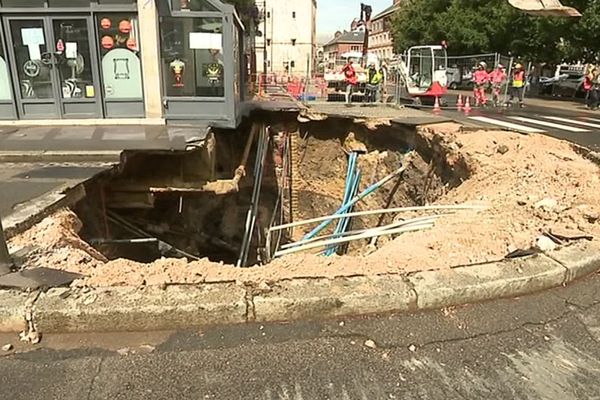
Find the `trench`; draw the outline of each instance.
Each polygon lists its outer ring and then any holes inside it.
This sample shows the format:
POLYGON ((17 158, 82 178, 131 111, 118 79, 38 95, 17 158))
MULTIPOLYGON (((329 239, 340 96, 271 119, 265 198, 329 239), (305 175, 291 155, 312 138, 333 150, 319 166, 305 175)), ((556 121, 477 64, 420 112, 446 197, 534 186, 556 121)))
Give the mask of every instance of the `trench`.
MULTIPOLYGON (((248 266, 268 263, 277 249, 303 238, 315 225, 304 225, 269 233, 269 227, 333 214, 341 207, 346 192, 348 167, 352 153, 356 153, 356 170, 360 170, 360 182, 354 192, 358 193, 404 166, 403 172, 355 205, 352 212, 430 204, 464 179, 467 172, 449 168, 433 145, 418 138, 415 128, 392 124, 373 127, 349 119, 337 118, 299 123, 296 115, 275 114, 247 121, 236 131, 215 130, 201 148, 186 152, 127 152, 115 170, 87 183, 85 198, 72 207, 84 225, 79 235, 110 260, 122 258, 147 263, 163 258, 207 259, 225 264, 248 266), (248 236, 249 214, 255 218, 254 229, 248 236), (256 175, 261 176, 258 200, 254 189, 257 185, 256 175), (241 261, 245 241, 249 242, 246 257, 241 261), (232 183, 237 171, 239 180, 232 183), (242 164, 246 174, 239 173, 242 164)), ((358 231, 395 222, 391 214, 362 216, 349 219, 347 230, 358 231)), ((329 249, 330 254, 360 254, 375 243, 371 238, 341 244, 329 249)), ((331 223, 319 234, 331 237, 335 233, 336 223, 331 223)), ((380 246, 392 239, 393 235, 379 237, 375 245, 380 246)), ((323 248, 311 252, 322 252, 323 248)))

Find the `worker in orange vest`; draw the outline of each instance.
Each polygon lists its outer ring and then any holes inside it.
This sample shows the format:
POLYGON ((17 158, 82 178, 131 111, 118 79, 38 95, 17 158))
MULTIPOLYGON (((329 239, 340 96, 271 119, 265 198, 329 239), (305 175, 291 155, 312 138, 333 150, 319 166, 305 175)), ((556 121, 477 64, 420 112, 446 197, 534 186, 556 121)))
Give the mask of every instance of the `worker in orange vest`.
POLYGON ((507 105, 512 105, 513 100, 515 97, 518 99, 520 108, 524 106, 524 94, 526 82, 526 76, 524 68, 521 63, 517 63, 514 68, 512 75, 512 81, 509 101, 508 101, 507 105))
POLYGON ((484 62, 480 62, 476 70, 473 75, 474 91, 474 95, 476 102, 476 106, 487 106, 487 100, 485 90, 487 85, 489 81, 489 75, 487 71, 487 64, 484 62))
POLYGON ((492 71, 489 75, 490 83, 492 87, 492 99, 494 106, 498 106, 502 87, 507 79, 506 69, 502 64, 498 64, 495 70, 492 71))

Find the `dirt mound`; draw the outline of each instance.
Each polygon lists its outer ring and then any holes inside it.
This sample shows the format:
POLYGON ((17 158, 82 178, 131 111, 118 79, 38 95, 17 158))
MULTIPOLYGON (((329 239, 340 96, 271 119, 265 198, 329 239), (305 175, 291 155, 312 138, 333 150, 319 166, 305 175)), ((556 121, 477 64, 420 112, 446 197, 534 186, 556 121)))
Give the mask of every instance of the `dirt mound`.
MULTIPOLYGON (((295 277, 325 277, 393 273, 456 266, 502 259, 508 252, 518 248, 529 248, 540 234, 547 232, 569 235, 582 233, 600 237, 600 214, 599 167, 575 152, 570 144, 540 135, 525 136, 504 131, 485 131, 463 132, 458 125, 447 124, 418 130, 416 148, 419 155, 414 162, 422 164, 417 170, 434 168, 439 179, 433 204, 486 204, 489 208, 484 211, 465 211, 439 219, 431 230, 403 234, 369 255, 322 257, 310 254, 300 254, 277 259, 268 266, 240 269, 206 260, 189 263, 181 260, 161 259, 148 265, 124 260, 105 261, 104 257, 77 236, 80 223, 71 211, 62 211, 48 218, 37 226, 11 240, 11 247, 35 244, 38 248, 30 264, 38 263, 84 274, 88 276, 74 285, 159 285, 173 283, 194 283, 219 281, 268 282, 295 277)), ((312 182, 305 190, 328 192, 331 188, 331 179, 343 181, 343 171, 333 164, 324 169, 330 173, 330 180, 312 182)), ((428 215, 421 212, 404 216, 428 215)), ((335 157, 328 155, 332 164, 335 157)))

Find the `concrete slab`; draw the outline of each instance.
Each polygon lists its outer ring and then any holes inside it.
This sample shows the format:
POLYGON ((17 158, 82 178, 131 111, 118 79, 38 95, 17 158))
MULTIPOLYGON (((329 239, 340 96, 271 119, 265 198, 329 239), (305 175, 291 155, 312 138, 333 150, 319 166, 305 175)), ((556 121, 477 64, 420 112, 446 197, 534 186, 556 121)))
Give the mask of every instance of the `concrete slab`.
POLYGON ((57 180, 52 182, 26 182, 20 181, 0 182, 0 217, 6 217, 12 213, 17 205, 21 204, 64 186, 67 181, 61 180, 57 180))
POLYGON ((78 186, 92 178, 98 174, 113 168, 113 163, 98 163, 82 162, 80 163, 0 163, 0 217, 2 217, 6 235, 10 237, 18 233, 36 223, 59 207, 69 206, 73 202, 78 201, 85 194, 85 190, 78 190, 78 186))
POLYGON ((330 102, 332 103, 311 103, 308 112, 328 115, 329 117, 350 118, 388 119, 396 123, 414 126, 446 122, 452 121, 451 119, 443 116, 436 116, 426 112, 410 108, 400 108, 389 105, 381 104, 363 106, 359 104, 355 104, 348 106, 343 103, 330 102))

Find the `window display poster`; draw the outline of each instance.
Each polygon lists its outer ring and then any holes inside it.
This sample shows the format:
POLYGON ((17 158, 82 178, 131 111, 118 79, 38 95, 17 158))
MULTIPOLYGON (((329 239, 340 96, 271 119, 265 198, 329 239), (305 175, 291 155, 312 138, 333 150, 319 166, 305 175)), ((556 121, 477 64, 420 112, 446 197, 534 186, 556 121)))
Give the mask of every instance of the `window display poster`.
POLYGON ((22 41, 23 45, 27 46, 36 45, 45 45, 45 41, 43 28, 21 28, 22 41))
POLYGON ((8 69, 7 65, 4 59, 0 56, 0 100, 12 100, 12 96, 9 76, 8 69))
POLYGON ((67 58, 72 59, 73 59, 77 58, 78 50, 78 46, 77 42, 66 42, 66 48, 65 53, 67 58))
POLYGON ((118 48, 110 51, 102 58, 102 72, 105 88, 105 94, 107 99, 142 99, 142 81, 141 64, 140 60, 136 54, 124 48, 118 48))
POLYGON ((40 45, 35 44, 31 44, 26 47, 28 47, 29 55, 30 60, 34 61, 38 61, 41 60, 41 54, 40 45))
POLYGON ((218 50, 222 50, 222 34, 215 33, 197 32, 189 32, 189 49, 205 49, 209 50, 213 49, 218 50))

